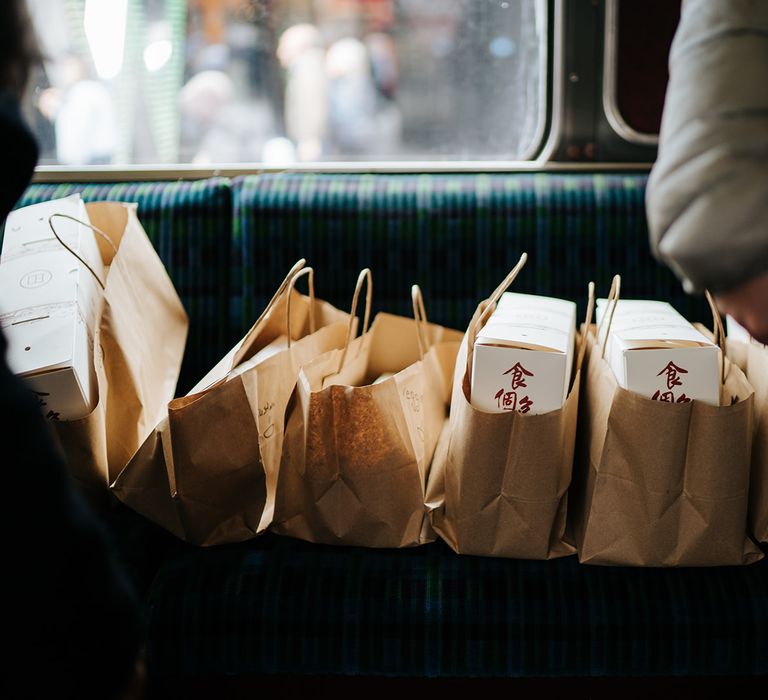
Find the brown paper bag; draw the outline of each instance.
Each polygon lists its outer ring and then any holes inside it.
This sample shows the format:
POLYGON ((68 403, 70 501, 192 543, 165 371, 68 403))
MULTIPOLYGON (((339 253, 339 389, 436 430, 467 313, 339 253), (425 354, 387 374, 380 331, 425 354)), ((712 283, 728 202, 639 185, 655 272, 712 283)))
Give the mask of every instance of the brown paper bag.
POLYGON ((247 540, 265 529, 272 518, 277 470, 282 446, 285 408, 296 382, 299 367, 320 354, 344 346, 348 326, 355 323, 349 315, 314 297, 311 268, 303 268, 303 259, 295 265, 250 331, 187 396, 170 402, 166 414, 112 485, 112 490, 123 502, 186 541, 202 546, 247 540), (298 276, 310 274, 310 297, 298 294, 293 288, 298 276))
MULTIPOLYGON (((706 566, 750 564, 763 556, 747 535, 747 509, 753 412, 753 391, 742 371, 723 356, 721 375, 721 406, 712 406, 698 401, 671 404, 652 400, 620 388, 594 336, 588 333, 588 361, 581 416, 585 453, 575 517, 575 531, 580 562, 593 564, 653 566, 706 566)), ((608 301, 618 299, 620 279, 616 277, 608 301)), ((722 342, 719 316, 715 313, 715 340, 722 342)))
POLYGON ((759 542, 768 543, 768 350, 766 346, 754 343, 744 343, 728 340, 727 345, 728 355, 745 373, 755 392, 755 429, 752 450, 752 468, 750 484, 749 514, 750 531, 759 542))
MULTIPOLYGON (((377 315, 369 331, 367 327, 371 295, 369 270, 360 274, 369 280, 363 336, 351 341, 344 350, 329 353, 302 368, 291 404, 279 476, 273 531, 315 542, 376 547, 407 547, 433 540, 424 502, 429 465, 444 421, 450 389, 450 377, 461 334, 426 322, 418 290, 414 290, 416 320, 383 313, 377 315)), ((360 289, 359 284, 353 304, 354 309, 360 289)))
MULTIPOLYGON (((538 559, 548 559, 574 553, 575 549, 565 536, 568 490, 571 480, 584 343, 579 344, 570 391, 563 408, 539 415, 524 415, 518 412, 488 413, 474 407, 470 401, 470 382, 475 338, 503 293, 514 280, 528 257, 524 254, 519 263, 487 300, 478 306, 462 342, 455 368, 450 417, 434 459, 428 493, 428 502, 435 531, 458 553, 478 555, 538 559)), ((589 319, 593 306, 593 285, 590 285, 589 319)))
POLYGON ((73 477, 86 489, 106 494, 108 484, 128 462, 161 417, 168 401, 173 397, 184 350, 188 325, 186 313, 167 273, 136 215, 136 205, 102 202, 86 205, 106 271, 105 280, 97 279, 103 290, 103 304, 94 339, 94 358, 99 396, 96 408, 87 416, 79 420, 54 422, 53 427, 65 454, 73 477))

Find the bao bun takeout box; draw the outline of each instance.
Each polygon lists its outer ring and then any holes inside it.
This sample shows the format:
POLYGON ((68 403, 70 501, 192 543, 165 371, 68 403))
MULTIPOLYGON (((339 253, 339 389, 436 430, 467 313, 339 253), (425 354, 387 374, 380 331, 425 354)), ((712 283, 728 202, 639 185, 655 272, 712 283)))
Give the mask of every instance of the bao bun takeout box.
POLYGON ((14 373, 23 377, 37 395, 46 418, 56 420, 76 420, 90 414, 99 398, 93 360, 93 337, 97 322, 102 294, 95 276, 104 279, 104 268, 84 204, 78 194, 66 198, 45 202, 14 211, 7 218, 0 262, 0 324, 8 341, 8 363, 14 373), (52 225, 61 241, 53 234, 52 225))
POLYGON ((495 310, 478 334, 475 342, 471 384, 471 402, 474 407, 487 412, 500 413, 507 411, 517 411, 521 413, 540 414, 562 408, 568 393, 573 361, 576 318, 576 306, 573 302, 547 297, 507 292, 503 294, 495 310))
MULTIPOLYGON (((667 302, 622 299, 616 303, 605 348, 605 357, 621 387, 650 399, 664 402, 681 403, 697 400, 716 406, 720 405, 719 373, 720 350, 712 341, 700 332, 667 302)), ((604 334, 603 318, 607 311, 610 316, 610 307, 603 298, 597 301, 597 319, 601 333, 600 340, 604 334)))

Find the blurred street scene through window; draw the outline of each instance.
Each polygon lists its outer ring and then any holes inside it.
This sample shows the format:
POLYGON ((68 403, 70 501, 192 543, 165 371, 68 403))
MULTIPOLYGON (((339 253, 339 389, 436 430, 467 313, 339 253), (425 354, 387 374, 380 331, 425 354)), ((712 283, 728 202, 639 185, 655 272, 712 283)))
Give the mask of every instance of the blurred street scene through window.
POLYGON ((532 157, 541 137, 544 108, 546 13, 544 0, 27 0, 45 55, 27 99, 26 112, 41 144, 41 165, 193 164, 203 165, 253 163, 266 166, 327 161, 513 160, 532 157))

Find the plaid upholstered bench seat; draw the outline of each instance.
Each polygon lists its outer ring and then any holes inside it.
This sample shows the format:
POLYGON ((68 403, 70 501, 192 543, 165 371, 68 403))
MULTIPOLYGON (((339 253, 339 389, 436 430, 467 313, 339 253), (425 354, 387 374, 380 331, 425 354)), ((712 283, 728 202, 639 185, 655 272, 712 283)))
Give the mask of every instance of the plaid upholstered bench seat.
POLYGON ((374 275, 374 309, 410 315, 410 288, 415 282, 422 286, 430 320, 464 330, 479 300, 486 297, 526 250, 530 261, 516 282, 516 290, 576 300, 585 310, 587 282, 594 279, 599 294, 606 294, 613 274, 621 272, 626 296, 667 300, 692 320, 708 320, 704 299, 686 295, 672 273, 651 258, 644 207, 645 173, 591 174, 337 175, 282 173, 181 182, 31 184, 18 207, 80 191, 86 201, 111 200, 138 203, 138 216, 171 275, 190 318, 190 334, 178 389, 183 394, 212 367, 253 322, 293 263, 303 256, 316 268, 318 294, 340 308, 347 308, 359 269, 372 267, 374 275))
POLYGON ((377 550, 320 546, 270 534, 247 543, 199 550, 184 546, 158 571, 148 596, 149 657, 157 677, 180 679, 211 676, 291 674, 449 678, 768 676, 768 559, 751 566, 707 569, 636 569, 581 566, 574 556, 547 562, 458 556, 440 542, 408 550, 377 550))
POLYGON ((613 274, 620 273, 625 296, 667 300, 689 318, 712 323, 704 298, 686 295, 672 273, 653 259, 649 249, 644 200, 647 175, 643 173, 557 173, 376 175, 280 173, 240 177, 232 181, 233 213, 231 316, 234 325, 244 332, 266 303, 284 274, 300 256, 316 268, 317 294, 341 308, 347 308, 359 269, 372 267, 375 310, 411 315, 410 287, 416 282, 422 287, 430 321, 464 330, 477 306, 507 274, 524 250, 529 254, 529 262, 515 282, 515 290, 576 300, 582 313, 586 308, 587 283, 595 280, 598 296, 607 294, 613 274))
MULTIPOLYGON (((709 570, 646 570, 579 566, 574 557, 546 563, 456 556, 441 542, 410 550, 380 551, 316 546, 270 535, 237 545, 198 550, 178 542, 126 509, 117 508, 113 527, 125 560, 147 601, 149 664, 163 696, 216 697, 224 679, 243 682, 241 697, 253 697, 269 678, 312 677, 302 692, 313 692, 320 678, 549 678, 698 677, 710 689, 723 677, 730 692, 742 681, 768 675, 768 564, 709 570)), ((646 177, 644 173, 423 175, 329 175, 285 173, 193 182, 32 185, 21 205, 82 191, 86 199, 138 201, 140 218, 170 272, 190 316, 190 337, 178 389, 182 394, 219 359, 252 322, 295 259, 305 256, 316 269, 318 295, 345 308, 360 267, 373 267, 375 308, 409 314, 411 283, 421 284, 431 321, 464 329, 476 304, 494 288, 524 249, 531 255, 516 290, 574 299, 583 311, 589 279, 604 294, 614 273, 621 272, 626 296, 669 300, 692 320, 707 320, 703 300, 686 296, 670 272, 656 263, 648 251, 644 203, 646 177)))

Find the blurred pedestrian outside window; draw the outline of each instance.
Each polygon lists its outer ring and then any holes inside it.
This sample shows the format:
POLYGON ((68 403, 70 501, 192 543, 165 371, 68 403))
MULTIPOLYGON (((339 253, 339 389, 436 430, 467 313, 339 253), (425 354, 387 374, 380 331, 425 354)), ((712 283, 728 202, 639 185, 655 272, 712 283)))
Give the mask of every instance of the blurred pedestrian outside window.
POLYGON ((547 20, 545 0, 27 0, 45 55, 27 99, 27 112, 41 145, 41 165, 222 164, 254 163, 267 166, 328 161, 430 161, 516 160, 532 158, 541 142, 545 117, 547 20))

